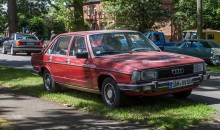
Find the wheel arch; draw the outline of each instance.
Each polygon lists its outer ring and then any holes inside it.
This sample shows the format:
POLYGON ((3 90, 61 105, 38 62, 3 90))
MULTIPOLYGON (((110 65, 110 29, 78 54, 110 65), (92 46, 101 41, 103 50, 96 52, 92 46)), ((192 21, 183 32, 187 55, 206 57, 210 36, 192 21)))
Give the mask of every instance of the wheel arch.
POLYGON ((101 74, 103 75, 99 75, 98 79, 98 83, 99 91, 101 92, 102 87, 102 83, 103 83, 105 79, 109 77, 116 81, 114 77, 111 75, 105 74, 101 74))

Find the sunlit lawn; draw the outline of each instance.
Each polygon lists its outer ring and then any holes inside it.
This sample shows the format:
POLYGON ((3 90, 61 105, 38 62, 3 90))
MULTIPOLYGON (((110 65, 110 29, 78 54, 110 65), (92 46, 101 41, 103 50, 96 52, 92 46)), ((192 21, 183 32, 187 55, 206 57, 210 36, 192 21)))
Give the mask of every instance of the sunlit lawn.
POLYGON ((0 66, 0 84, 3 84, 9 86, 13 89, 17 90, 24 93, 32 94, 41 98, 71 105, 74 108, 91 112, 95 114, 104 116, 110 119, 124 120, 123 121, 139 123, 151 126, 154 126, 158 129, 168 129, 179 130, 188 128, 190 126, 195 126, 205 124, 209 121, 213 121, 213 116, 215 112, 215 109, 209 106, 202 104, 197 104, 190 101, 190 99, 183 100, 179 100, 174 98, 170 96, 154 97, 149 97, 141 98, 135 97, 127 99, 128 105, 125 107, 116 109, 112 109, 105 107, 103 103, 100 95, 93 94, 67 89, 62 89, 62 92, 58 93, 54 93, 48 94, 43 89, 42 78, 28 71, 24 70, 16 69, 0 66))

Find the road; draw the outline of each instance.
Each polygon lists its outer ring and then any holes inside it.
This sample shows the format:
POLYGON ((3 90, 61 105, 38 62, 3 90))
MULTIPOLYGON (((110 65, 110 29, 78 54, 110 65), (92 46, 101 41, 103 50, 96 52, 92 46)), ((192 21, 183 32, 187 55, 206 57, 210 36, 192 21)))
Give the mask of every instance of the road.
MULTIPOLYGON (((211 79, 207 81, 206 81, 199 87, 193 90, 192 94, 189 96, 188 100, 198 103, 206 104, 218 109, 218 110, 220 114, 220 73, 212 72, 207 72, 211 74, 211 79)), ((32 70, 31 62, 30 61, 31 57, 26 55, 27 54, 18 54, 15 56, 8 55, 4 55, 0 53, 0 65, 8 66, 23 69, 32 70)), ((214 126, 211 127, 215 128, 219 128, 220 130, 220 120, 219 118, 219 123, 214 126)), ((119 126, 123 125, 119 123, 119 126)), ((139 129, 143 129, 143 127, 142 127, 139 129)), ((129 127, 132 128, 133 126, 129 127)), ((118 128, 123 128, 121 127, 120 127, 118 128)), ((61 109, 60 107, 59 109, 61 109)), ((53 111, 55 111, 54 109, 53 111)), ((133 129, 135 129, 134 127, 133 129)))

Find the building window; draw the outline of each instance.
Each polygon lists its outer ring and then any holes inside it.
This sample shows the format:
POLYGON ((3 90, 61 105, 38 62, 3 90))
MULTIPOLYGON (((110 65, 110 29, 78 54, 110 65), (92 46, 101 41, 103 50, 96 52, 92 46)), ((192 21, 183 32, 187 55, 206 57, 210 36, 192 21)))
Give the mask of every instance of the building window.
POLYGON ((96 14, 96 5, 93 6, 94 14, 95 16, 96 14))
POLYGON ((214 39, 214 34, 207 34, 207 39, 214 39))
POLYGON ((87 15, 90 16, 90 6, 87 6, 87 15))
POLYGON ((102 21, 101 26, 102 30, 105 30, 105 23, 103 22, 102 21))

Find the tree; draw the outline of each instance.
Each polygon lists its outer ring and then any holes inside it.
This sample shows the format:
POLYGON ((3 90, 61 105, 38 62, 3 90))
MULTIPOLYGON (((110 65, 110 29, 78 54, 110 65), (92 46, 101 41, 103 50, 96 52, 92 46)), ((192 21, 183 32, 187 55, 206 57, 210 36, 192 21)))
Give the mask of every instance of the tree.
POLYGON ((108 18, 114 19, 116 21, 115 22, 112 26, 112 28, 117 29, 128 29, 137 30, 144 33, 145 32, 154 29, 160 28, 163 25, 160 23, 163 23, 167 21, 168 11, 162 9, 162 5, 161 0, 138 0, 140 1, 134 0, 116 0, 112 1, 104 1, 103 5, 103 9, 108 18))
POLYGON ((56 19, 59 20, 63 20, 69 32, 70 31, 76 31, 85 30, 84 20, 83 13, 83 0, 55 0, 55 9, 56 9, 54 13, 55 13, 57 17, 56 19))
MULTIPOLYGON (((177 0, 174 2, 175 8, 175 12, 173 16, 175 18, 174 20, 174 24, 181 24, 183 30, 188 29, 196 29, 197 25, 197 13, 196 15, 197 5, 196 0, 186 0, 188 1, 182 0, 177 0)), ((203 29, 209 28, 216 29, 220 29, 220 1, 210 0, 203 0, 202 3, 202 19, 203 23, 202 25, 203 29)))
POLYGON ((0 32, 3 32, 4 31, 7 24, 6 25, 7 21, 7 13, 5 9, 4 10, 2 3, 0 6, 0 32))
POLYGON ((18 28, 18 24, 17 11, 17 1, 15 0, 8 0, 8 14, 9 20, 8 18, 9 28, 9 34, 16 32, 17 32, 18 28))

